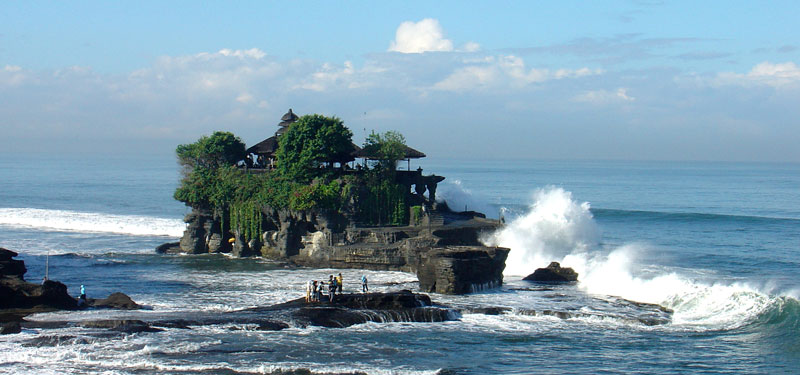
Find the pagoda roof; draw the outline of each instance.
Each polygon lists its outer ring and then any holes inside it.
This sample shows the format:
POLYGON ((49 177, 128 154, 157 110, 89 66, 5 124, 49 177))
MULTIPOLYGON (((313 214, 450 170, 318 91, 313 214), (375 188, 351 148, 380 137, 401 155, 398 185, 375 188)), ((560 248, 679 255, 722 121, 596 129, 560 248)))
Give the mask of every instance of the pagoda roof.
POLYGON ((280 126, 286 126, 282 124, 284 123, 283 122, 291 123, 295 121, 299 118, 296 114, 293 113, 291 107, 288 112, 281 117, 282 122, 281 122, 280 126))
POLYGON ((277 136, 273 136, 266 139, 252 146, 246 150, 246 153, 261 154, 273 154, 277 151, 278 147, 278 143, 277 136))

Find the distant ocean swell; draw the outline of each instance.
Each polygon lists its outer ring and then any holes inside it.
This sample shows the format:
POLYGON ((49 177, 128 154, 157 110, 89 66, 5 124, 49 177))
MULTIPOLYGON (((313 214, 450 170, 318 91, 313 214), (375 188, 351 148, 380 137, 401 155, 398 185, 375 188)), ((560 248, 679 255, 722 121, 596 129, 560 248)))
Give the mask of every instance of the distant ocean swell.
POLYGON ((185 229, 185 225, 182 220, 176 219, 131 215, 121 215, 98 213, 30 208, 0 208, 0 225, 56 231, 127 234, 125 235, 180 237, 185 229))
POLYGON ((759 216, 737 215, 714 214, 690 212, 664 212, 658 211, 628 210, 592 208, 591 212, 595 217, 607 219, 620 218, 634 218, 640 220, 669 221, 680 222, 700 222, 721 221, 760 224, 761 223, 795 223, 800 225, 800 219, 796 218, 771 217, 759 216))

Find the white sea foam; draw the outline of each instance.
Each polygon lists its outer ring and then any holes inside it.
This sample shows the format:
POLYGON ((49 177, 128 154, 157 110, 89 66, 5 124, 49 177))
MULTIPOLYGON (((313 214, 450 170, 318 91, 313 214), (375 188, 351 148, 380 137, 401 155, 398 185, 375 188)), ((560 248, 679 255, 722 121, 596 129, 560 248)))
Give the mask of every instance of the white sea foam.
POLYGON ((488 204, 488 199, 472 191, 464 186, 460 180, 446 181, 438 186, 437 193, 437 202, 446 202, 449 207, 455 211, 467 210, 481 212, 491 218, 497 218, 499 213, 497 209, 488 204))
POLYGON ((506 227, 484 239, 488 245, 512 248, 506 263, 505 275, 523 276, 529 274, 531 270, 546 265, 552 260, 563 257, 568 254, 585 251, 597 243, 598 231, 587 203, 576 203, 570 193, 560 188, 551 187, 537 190, 534 195, 534 201, 528 213, 510 221, 506 227))
POLYGON ((182 220, 134 215, 120 215, 100 213, 28 208, 0 208, 0 224, 15 227, 25 227, 37 229, 77 232, 126 234, 131 235, 180 237, 185 229, 185 225, 182 220))
POLYGON ((537 191, 528 213, 512 220, 506 227, 484 239, 487 245, 511 247, 505 275, 519 277, 554 260, 579 272, 579 287, 589 294, 617 296, 633 301, 659 304, 674 310, 672 321, 673 325, 697 330, 732 329, 749 323, 776 303, 779 297, 772 296, 753 286, 742 283, 715 283, 686 276, 676 271, 661 271, 645 275, 640 271, 648 266, 637 263, 637 256, 648 249, 646 245, 634 243, 607 251, 598 248, 598 231, 587 202, 580 203, 574 200, 570 193, 558 188, 551 187, 537 191))

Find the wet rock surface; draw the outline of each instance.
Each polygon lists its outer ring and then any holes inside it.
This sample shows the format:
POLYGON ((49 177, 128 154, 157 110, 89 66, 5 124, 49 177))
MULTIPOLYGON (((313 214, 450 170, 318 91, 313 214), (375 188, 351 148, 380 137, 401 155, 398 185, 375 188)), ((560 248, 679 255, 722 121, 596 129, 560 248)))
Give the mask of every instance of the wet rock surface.
MULTIPOLYGON (((27 270, 23 261, 13 259, 18 253, 0 247, 0 310, 7 311, 14 308, 18 314, 24 316, 25 309, 35 312, 58 310, 72 310, 77 309, 77 301, 68 294, 66 285, 57 281, 47 280, 40 284, 31 283, 24 280, 24 275, 27 270)), ((1 318, 10 319, 15 315, 6 313, 0 314, 1 318)))
MULTIPOLYGON (((24 275, 27 270, 23 261, 13 259, 18 253, 0 247, 0 324, 0 334, 20 333, 21 327, 37 326, 44 328, 63 326, 65 324, 51 323, 31 323, 24 320, 27 315, 62 310, 76 310, 84 308, 106 308, 127 310, 141 308, 130 297, 122 293, 114 293, 104 299, 87 299, 87 306, 80 306, 77 300, 68 294, 67 286, 60 282, 52 280, 45 280, 41 284, 31 283, 24 280, 24 275)), ((135 330, 139 328, 132 327, 128 330, 135 330)))
POLYGON ((575 282, 578 278, 578 273, 571 268, 567 267, 562 268, 558 262, 552 262, 545 268, 540 268, 535 270, 535 272, 525 277, 523 280, 542 282, 575 282))
POLYGON ((184 253, 195 254, 214 252, 228 252, 237 257, 261 256, 272 260, 287 261, 301 266, 321 268, 352 268, 409 272, 416 273, 420 280, 421 291, 448 294, 463 294, 501 286, 503 282, 502 274, 509 249, 484 246, 479 240, 482 233, 494 231, 503 224, 477 213, 430 212, 429 216, 441 219, 432 224, 430 217, 426 225, 371 227, 360 227, 338 211, 298 211, 280 210, 264 207, 261 212, 262 220, 261 237, 247 240, 239 233, 224 239, 218 234, 222 221, 212 213, 196 209, 186 216, 187 227, 180 242, 161 245, 155 250, 160 253, 173 253, 179 249, 184 253))

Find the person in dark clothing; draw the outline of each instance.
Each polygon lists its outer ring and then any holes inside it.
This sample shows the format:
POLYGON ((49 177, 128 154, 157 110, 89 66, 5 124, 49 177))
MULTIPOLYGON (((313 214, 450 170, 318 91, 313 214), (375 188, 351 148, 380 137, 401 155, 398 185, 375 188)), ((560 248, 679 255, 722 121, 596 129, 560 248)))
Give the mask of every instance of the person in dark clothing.
POLYGON ((329 280, 328 286, 329 292, 329 299, 332 304, 334 301, 337 286, 336 280, 335 280, 333 275, 330 275, 329 280))
POLYGON ((361 281, 362 285, 362 292, 365 293, 368 291, 368 281, 366 275, 362 275, 361 281))

